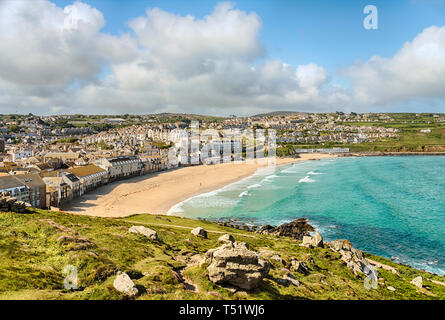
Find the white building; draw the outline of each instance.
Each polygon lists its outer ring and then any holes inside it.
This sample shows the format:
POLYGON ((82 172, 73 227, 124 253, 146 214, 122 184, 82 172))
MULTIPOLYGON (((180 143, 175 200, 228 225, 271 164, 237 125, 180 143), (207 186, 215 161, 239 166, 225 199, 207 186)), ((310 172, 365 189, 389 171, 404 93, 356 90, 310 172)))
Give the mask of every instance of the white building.
POLYGON ((110 181, 115 180, 126 178, 132 176, 140 175, 143 166, 142 161, 138 158, 134 156, 119 156, 115 157, 103 158, 96 161, 95 162, 96 165, 106 170, 107 170, 109 179, 110 181))
POLYGON ((18 149, 10 151, 10 153, 12 157, 12 161, 15 162, 16 160, 25 159, 33 156, 33 151, 29 149, 18 149))

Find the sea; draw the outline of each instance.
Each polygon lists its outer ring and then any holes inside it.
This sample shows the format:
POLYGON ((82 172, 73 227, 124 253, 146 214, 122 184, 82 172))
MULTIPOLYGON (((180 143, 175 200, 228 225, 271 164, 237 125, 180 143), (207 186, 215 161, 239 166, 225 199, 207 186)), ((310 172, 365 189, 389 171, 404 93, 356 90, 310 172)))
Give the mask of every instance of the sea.
POLYGON ((215 221, 235 219, 244 223, 258 226, 266 224, 277 225, 304 217, 322 234, 325 240, 348 239, 355 248, 440 275, 445 275, 445 157, 437 156, 395 156, 391 157, 344 157, 302 162, 258 170, 254 175, 220 189, 188 199, 171 208, 169 214, 195 218, 204 218, 215 221))

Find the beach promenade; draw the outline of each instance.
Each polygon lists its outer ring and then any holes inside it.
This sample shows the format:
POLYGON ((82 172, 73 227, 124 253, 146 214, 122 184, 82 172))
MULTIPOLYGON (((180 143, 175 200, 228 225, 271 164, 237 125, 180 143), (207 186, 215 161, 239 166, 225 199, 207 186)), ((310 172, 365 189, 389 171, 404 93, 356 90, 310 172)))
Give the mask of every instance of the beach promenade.
MULTIPOLYGON (((250 164, 246 163, 239 164, 230 163, 226 164, 205 165, 185 167, 137 177, 112 183, 101 187, 72 201, 60 209, 67 212, 105 217, 123 217, 139 213, 164 214, 174 205, 191 197, 218 189, 226 185, 236 182, 253 174, 266 165, 254 163, 250 164)), ((299 158, 277 158, 277 165, 281 165, 295 162, 333 157, 335 155, 323 154, 304 154, 299 158)))

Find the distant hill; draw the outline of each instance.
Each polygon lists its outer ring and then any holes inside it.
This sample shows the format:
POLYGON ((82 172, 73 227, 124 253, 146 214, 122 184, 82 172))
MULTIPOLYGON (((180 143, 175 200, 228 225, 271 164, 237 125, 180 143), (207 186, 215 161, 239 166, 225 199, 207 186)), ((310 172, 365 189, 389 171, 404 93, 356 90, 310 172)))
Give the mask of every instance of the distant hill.
POLYGON ((261 117, 278 116, 282 116, 301 113, 302 112, 290 111, 273 111, 275 112, 271 112, 254 115, 251 117, 261 117))

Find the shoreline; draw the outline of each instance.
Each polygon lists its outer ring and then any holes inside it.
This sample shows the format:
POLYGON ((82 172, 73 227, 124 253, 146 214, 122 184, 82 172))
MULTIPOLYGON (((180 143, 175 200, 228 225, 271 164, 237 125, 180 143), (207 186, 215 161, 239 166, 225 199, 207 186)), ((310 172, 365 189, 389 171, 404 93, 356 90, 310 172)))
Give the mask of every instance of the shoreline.
POLYGON ((404 156, 445 156, 445 152, 351 152, 347 154, 342 154, 338 156, 340 157, 383 157, 404 156))
MULTIPOLYGON (((189 199, 199 195, 214 191, 249 177, 260 169, 266 168, 268 164, 242 162, 241 164, 233 163, 210 165, 189 166, 158 172, 117 181, 102 186, 77 198, 62 206, 59 210, 70 213, 113 218, 125 217, 135 214, 157 214, 166 215, 170 209, 189 199)), ((300 154, 300 158, 276 158, 276 166, 305 161, 337 157, 339 158, 352 157, 397 156, 445 156, 445 153, 431 153, 409 152, 403 153, 397 152, 393 153, 371 152, 352 152, 348 154, 332 154, 314 153, 300 154)))
MULTIPOLYGON (((198 195, 214 191, 253 175, 258 169, 267 168, 267 163, 248 163, 244 162, 240 164, 234 163, 183 167, 118 181, 100 187, 73 200, 60 209, 64 212, 94 216, 118 218, 138 214, 159 214, 166 215, 171 208, 188 199, 198 195)), ((335 154, 303 154, 298 158, 276 158, 276 166, 305 161, 337 157, 335 154)))

